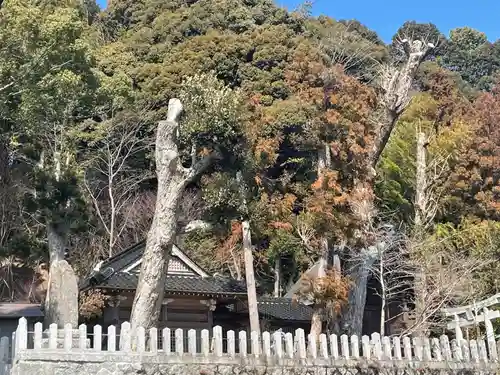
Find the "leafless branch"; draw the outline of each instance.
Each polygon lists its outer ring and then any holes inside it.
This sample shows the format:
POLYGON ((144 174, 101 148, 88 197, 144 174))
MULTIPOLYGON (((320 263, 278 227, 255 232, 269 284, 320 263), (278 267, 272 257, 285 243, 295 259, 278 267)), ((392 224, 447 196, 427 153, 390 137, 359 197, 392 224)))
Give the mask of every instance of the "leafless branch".
POLYGON ((133 157, 147 148, 149 144, 149 140, 140 134, 144 125, 143 120, 144 116, 140 114, 137 118, 127 119, 110 119, 104 126, 104 136, 98 141, 99 149, 87 168, 84 183, 100 221, 108 236, 108 255, 112 256, 115 247, 130 219, 130 207, 134 206, 140 184, 153 175, 147 170, 130 167, 133 157))

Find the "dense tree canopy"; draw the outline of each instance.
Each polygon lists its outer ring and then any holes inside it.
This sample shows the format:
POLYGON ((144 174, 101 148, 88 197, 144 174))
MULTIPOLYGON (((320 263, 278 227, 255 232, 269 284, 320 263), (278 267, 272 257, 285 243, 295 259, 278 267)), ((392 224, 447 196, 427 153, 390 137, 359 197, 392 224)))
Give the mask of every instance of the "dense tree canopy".
MULTIPOLYGON (((210 230, 179 234, 178 240, 194 259, 211 271, 242 278, 243 261, 241 245, 241 192, 237 176, 243 176, 247 190, 245 213, 250 217, 257 280, 266 293, 272 291, 275 261, 281 260, 283 291, 320 257, 321 240, 359 250, 376 242, 380 223, 392 223, 413 241, 419 168, 417 161, 418 134, 425 134, 427 191, 433 212, 419 244, 438 243, 453 253, 484 259, 484 267, 474 275, 481 296, 498 291, 495 279, 497 267, 487 262, 500 253, 500 137, 499 42, 490 43, 484 33, 467 27, 452 30, 447 38, 433 25, 406 21, 388 46, 373 32, 357 21, 311 16, 305 7, 291 13, 275 5, 272 0, 168 0, 112 0, 104 11, 91 1, 55 0, 48 2, 5 0, 0 9, 0 182, 1 188, 0 255, 15 257, 29 265, 47 261, 51 227, 70 246, 73 264, 85 275, 99 256, 109 256, 144 238, 151 222, 156 190, 153 135, 158 121, 166 116, 169 99, 180 96, 185 108, 178 136, 183 164, 188 165, 194 152, 199 158, 215 152, 217 156, 205 172, 190 181, 183 198, 180 226, 197 219, 210 222, 210 230), (402 42, 404 38, 434 44, 419 67, 412 86, 411 102, 396 122, 388 143, 375 169, 366 161, 373 150, 383 112, 381 73, 402 66, 406 57, 402 42), (331 160, 325 171, 318 173, 319 153, 325 146, 331 160), (373 210, 369 221, 365 210, 373 210)), ((454 304, 471 297, 457 294, 454 304)))

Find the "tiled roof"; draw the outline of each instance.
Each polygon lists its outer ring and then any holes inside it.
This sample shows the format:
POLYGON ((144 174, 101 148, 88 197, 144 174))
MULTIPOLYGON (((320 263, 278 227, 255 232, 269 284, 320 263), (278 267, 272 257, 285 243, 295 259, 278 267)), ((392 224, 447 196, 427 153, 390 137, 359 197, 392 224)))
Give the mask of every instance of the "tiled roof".
MULTIPOLYGON (((246 295, 246 290, 245 283, 230 279, 215 277, 204 278, 200 277, 178 276, 167 276, 165 286, 165 293, 201 294, 208 295, 246 295)), ((118 272, 111 276, 110 278, 95 286, 96 288, 109 289, 136 290, 138 281, 138 276, 132 273, 118 272)))
POLYGON ((280 320, 303 321, 310 321, 312 316, 313 310, 311 307, 303 305, 288 298, 275 298, 270 297, 266 298, 259 298, 258 303, 258 310, 261 315, 280 320))
MULTIPOLYGON (((84 280, 81 286, 82 290, 93 288, 123 290, 135 290, 138 283, 138 274, 134 272, 124 272, 127 268, 141 259, 146 243, 143 241, 107 260, 101 265, 101 275, 93 275, 93 284, 90 277, 84 280)), ((246 282, 223 277, 212 277, 167 275, 165 285, 165 293, 172 294, 192 294, 214 296, 229 295, 246 297, 246 282)), ((258 302, 259 313, 263 316, 270 318, 284 320, 309 321, 312 315, 312 309, 307 306, 294 302, 289 298, 260 298, 258 302)))
POLYGON ((43 317, 44 315, 41 309, 39 304, 31 304, 25 303, 27 304, 17 303, 0 303, 0 318, 12 318, 27 317, 25 318, 34 317, 43 317))

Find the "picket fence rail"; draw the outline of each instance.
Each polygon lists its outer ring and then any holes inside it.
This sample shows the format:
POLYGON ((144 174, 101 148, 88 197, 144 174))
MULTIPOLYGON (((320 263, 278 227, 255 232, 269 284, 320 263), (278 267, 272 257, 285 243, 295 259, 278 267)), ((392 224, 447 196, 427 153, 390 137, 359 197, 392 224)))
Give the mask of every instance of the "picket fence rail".
MULTIPOLYGON (((121 354, 164 355, 182 357, 195 356, 199 358, 209 358, 217 364, 217 357, 235 358, 242 357, 266 360, 272 359, 295 360, 353 360, 431 362, 492 363, 498 362, 497 343, 493 340, 450 340, 445 334, 439 338, 417 338, 381 337, 377 333, 359 338, 355 335, 350 337, 322 334, 318 337, 306 336, 303 329, 297 329, 295 333, 265 332, 260 337, 253 331, 248 339, 246 331, 227 331, 224 338, 222 327, 216 325, 211 332, 205 329, 200 332, 193 329, 187 331, 187 345, 182 328, 171 331, 168 327, 161 330, 154 328, 147 330, 139 328, 133 333, 128 322, 122 324, 118 336, 116 326, 109 326, 105 335, 101 326, 97 325, 89 327, 92 333, 88 336, 88 327, 84 324, 75 329, 69 325, 60 331, 54 323, 45 333, 41 323, 35 323, 33 332, 29 332, 26 319, 21 318, 15 334, 15 355, 22 353, 52 353, 84 352, 87 357, 93 354, 121 354)), ((9 339, 4 337, 0 342, 0 352, 5 359, 8 353, 9 339)))

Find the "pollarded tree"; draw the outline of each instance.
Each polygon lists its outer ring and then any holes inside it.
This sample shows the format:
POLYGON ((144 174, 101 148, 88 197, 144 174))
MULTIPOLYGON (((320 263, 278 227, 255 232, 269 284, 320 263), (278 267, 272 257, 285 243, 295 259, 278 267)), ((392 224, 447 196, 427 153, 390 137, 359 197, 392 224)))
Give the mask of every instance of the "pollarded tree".
POLYGON ((131 322, 133 327, 141 327, 148 328, 154 326, 158 320, 165 287, 165 280, 168 262, 172 246, 176 236, 180 202, 186 187, 197 180, 216 160, 229 152, 235 145, 239 134, 238 119, 240 107, 238 94, 225 86, 212 76, 198 75, 186 79, 180 94, 180 99, 170 99, 167 117, 158 123, 155 148, 156 171, 158 184, 156 207, 151 228, 148 234, 137 288, 132 309, 131 322), (179 124, 180 114, 185 110, 186 116, 179 124))

